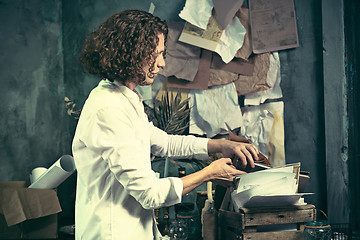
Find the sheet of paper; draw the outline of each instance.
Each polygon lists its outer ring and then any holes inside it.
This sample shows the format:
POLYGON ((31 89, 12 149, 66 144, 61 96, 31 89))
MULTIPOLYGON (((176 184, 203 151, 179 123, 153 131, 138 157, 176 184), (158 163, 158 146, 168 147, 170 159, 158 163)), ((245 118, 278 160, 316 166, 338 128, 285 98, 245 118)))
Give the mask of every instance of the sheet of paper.
POLYGON ((222 59, 225 63, 229 63, 234 57, 237 52, 242 46, 244 42, 244 38, 246 33, 246 30, 237 17, 234 17, 231 22, 225 29, 222 34, 215 50, 221 57, 222 59))
POLYGON ((295 194, 279 195, 259 196, 255 196, 250 199, 244 206, 245 208, 260 207, 277 207, 281 206, 298 205, 306 205, 303 198, 301 198, 305 195, 309 195, 313 193, 297 193, 295 194))
POLYGON ((208 88, 208 84, 210 73, 210 69, 212 54, 210 51, 202 49, 201 54, 198 70, 193 81, 192 82, 176 78, 176 77, 172 76, 168 77, 166 85, 167 85, 167 87, 179 88, 192 89, 197 89, 204 90, 208 88))
MULTIPOLYGON (((237 190, 236 188, 236 193, 240 193, 241 192, 246 191, 256 186, 268 186, 268 184, 278 183, 276 182, 280 180, 283 181, 285 180, 285 184, 287 184, 286 180, 287 181, 291 180, 291 179, 295 180, 295 175, 292 171, 292 169, 287 168, 288 171, 280 172, 259 171, 246 174, 239 176, 239 180, 237 190)), ((279 185, 274 187, 267 190, 271 194, 275 192, 278 188, 283 186, 279 185)), ((296 189, 289 188, 287 193, 291 193, 291 194, 296 192, 296 189)), ((261 195, 266 195, 265 192, 260 192, 261 195)), ((296 184, 296 182, 292 182, 291 185, 294 183, 296 184)))
POLYGON ((232 192, 231 195, 234 205, 238 208, 244 207, 249 205, 249 203, 254 197, 261 196, 285 195, 292 195, 297 193, 294 190, 294 181, 293 177, 281 177, 283 178, 276 179, 271 181, 265 182, 259 185, 252 185, 247 189, 239 192, 235 191, 232 192))
POLYGON ((217 21, 213 15, 212 14, 207 25, 206 29, 202 29, 187 22, 184 25, 184 27, 180 35, 178 41, 182 42, 202 48, 212 51, 215 51, 220 41, 221 35, 223 34, 223 30, 220 27, 217 21))
POLYGON ((234 57, 238 50, 242 47, 244 40, 246 30, 237 17, 234 17, 229 25, 223 30, 220 27, 216 19, 211 15, 206 30, 201 29, 188 23, 189 22, 185 23, 184 28, 179 38, 179 41, 183 42, 206 49, 213 51, 219 54, 225 63, 229 63, 234 57))
POLYGON ((257 106, 248 106, 242 108, 243 116, 243 125, 240 130, 240 134, 241 136, 251 140, 254 145, 258 147, 261 152, 267 157, 273 167, 281 166, 285 164, 285 141, 283 112, 284 106, 283 101, 268 103, 257 106))
POLYGON ((213 5, 212 0, 186 0, 185 5, 181 12, 179 13, 179 17, 190 23, 195 26, 202 29, 206 29, 207 25, 208 25, 209 19, 212 13, 213 5))
POLYGON ((231 83, 229 84, 210 88, 207 90, 190 90, 189 95, 190 99, 189 104, 191 109, 190 114, 190 125, 189 132, 192 134, 205 135, 208 137, 212 137, 218 134, 228 134, 228 129, 225 123, 227 123, 232 130, 241 126, 242 126, 242 115, 240 107, 238 104, 238 99, 234 85, 231 83))
POLYGON ((167 21, 168 28, 168 32, 166 54, 166 60, 165 58, 166 66, 158 72, 167 77, 171 76, 175 76, 176 78, 191 81, 193 81, 197 73, 200 60, 201 49, 198 47, 178 41, 181 32, 184 26, 184 22, 174 21, 167 21))
POLYGON ((155 4, 154 6, 153 2, 151 2, 150 5, 148 12, 152 14, 153 14, 155 9, 155 4))
POLYGON ((234 58, 228 63, 223 62, 219 55, 215 53, 213 53, 212 61, 211 64, 211 68, 214 69, 227 71, 244 75, 248 75, 250 76, 253 74, 255 62, 255 59, 253 58, 246 60, 239 58, 234 58))
MULTIPOLYGON (((238 80, 239 76, 239 74, 227 71, 215 69, 210 69, 210 73, 208 85, 210 87, 228 84, 234 82, 234 83, 238 80)), ((235 84, 236 90, 237 88, 235 84)))
POLYGON ((277 167, 270 168, 237 176, 235 178, 238 186, 231 193, 232 201, 236 209, 243 207, 279 206, 299 204, 304 204, 304 200, 300 200, 304 193, 299 194, 298 192, 300 169, 300 162, 297 163, 289 164, 277 167))
POLYGON ((238 92, 256 92, 258 88, 264 88, 264 85, 266 85, 266 79, 264 79, 264 84, 260 82, 256 81, 256 79, 253 80, 253 76, 245 76, 248 75, 252 75, 256 72, 254 70, 256 65, 255 62, 255 58, 251 58, 247 60, 244 60, 240 58, 233 58, 233 60, 227 64, 224 63, 217 53, 213 53, 208 86, 210 87, 213 86, 224 85, 229 83, 234 82, 238 95, 242 95, 238 92), (247 79, 243 81, 239 81, 240 77, 247 77, 247 79))
POLYGON ((250 26, 248 14, 248 8, 245 6, 244 6, 240 8, 240 9, 236 14, 242 24, 246 30, 246 35, 245 33, 244 41, 242 46, 237 52, 235 55, 236 58, 241 58, 247 60, 250 56, 252 53, 252 48, 250 38, 250 26))
POLYGON ((72 156, 68 155, 64 155, 58 159, 50 168, 39 177, 36 181, 31 184, 28 188, 47 189, 52 189, 57 187, 58 186, 70 176, 76 169, 74 161, 72 156))
POLYGON ((296 180, 296 184, 298 184, 298 181, 300 173, 300 168, 301 164, 302 163, 298 162, 297 163, 287 164, 275 167, 268 167, 264 169, 246 174, 235 176, 236 181, 238 181, 239 188, 241 184, 245 184, 246 185, 252 182, 256 184, 260 184, 266 182, 272 181, 273 180, 278 179, 284 176, 288 176, 287 174, 291 173, 295 175, 290 175, 296 180))
POLYGON ((217 52, 226 64, 231 61, 239 49, 242 47, 246 33, 246 29, 241 23, 238 17, 233 17, 230 23, 226 27, 225 29, 221 28, 218 22, 213 15, 213 4, 211 0, 187 0, 183 9, 180 13, 179 16, 186 21, 184 28, 179 38, 180 41, 213 51, 217 52))
POLYGON ((34 182, 42 175, 47 171, 47 168, 41 167, 36 167, 38 168, 34 168, 31 172, 30 177, 30 183, 32 184, 34 182))
POLYGON ((254 65, 253 74, 250 76, 240 74, 235 82, 234 81, 239 96, 242 95, 248 96, 250 94, 258 92, 262 92, 266 90, 271 89, 267 82, 267 74, 269 70, 270 64, 270 53, 265 53, 263 54, 253 55, 248 59, 254 61, 254 65))
POLYGON ((299 45, 295 9, 293 0, 249 0, 249 12, 251 28, 251 35, 253 50, 253 52, 257 54, 267 52, 271 52, 291 48, 298 47, 299 45))
POLYGON ((272 113, 267 109, 251 106, 253 107, 246 107, 242 108, 243 116, 243 125, 240 130, 241 136, 246 138, 250 140, 268 159, 269 156, 268 147, 270 136, 271 129, 274 121, 274 117, 272 113))
POLYGON ((227 1, 219 0, 212 0, 215 11, 215 14, 218 21, 222 29, 225 29, 231 21, 235 14, 241 7, 243 3, 243 0, 225 0, 227 1))
POLYGON ((280 69, 280 61, 279 57, 278 52, 274 52, 270 54, 270 63, 269 68, 267 74, 267 83, 270 87, 270 89, 253 93, 245 95, 244 105, 258 105, 265 102, 266 100, 271 99, 277 99, 282 97, 282 91, 280 85, 281 80, 280 69))

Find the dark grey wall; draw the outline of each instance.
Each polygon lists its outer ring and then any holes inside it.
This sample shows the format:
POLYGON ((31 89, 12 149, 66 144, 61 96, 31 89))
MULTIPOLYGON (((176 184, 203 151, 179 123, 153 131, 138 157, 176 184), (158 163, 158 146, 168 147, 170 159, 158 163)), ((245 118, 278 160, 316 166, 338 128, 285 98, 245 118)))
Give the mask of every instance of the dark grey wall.
POLYGON ((329 210, 328 215, 331 220, 344 222, 349 219, 349 175, 348 162, 349 158, 348 149, 348 130, 347 91, 345 71, 345 63, 344 59, 345 55, 344 18, 344 12, 340 11, 336 11, 336 9, 343 9, 343 2, 333 0, 328 1, 323 1, 322 7, 323 23, 323 52, 324 90, 325 138, 326 140, 325 145, 327 181, 327 197, 329 204, 329 210))
POLYGON ((13 1, 0 1, 0 79, 1 83, 0 92, 0 110, 1 114, 0 127, 0 136, 1 140, 0 155, 1 166, 0 171, 0 180, 27 180, 30 170, 38 166, 48 167, 63 154, 69 153, 66 140, 66 118, 63 106, 64 85, 63 80, 63 49, 61 35, 61 1, 42 1, 38 0, 28 1, 15 0, 13 1))
POLYGON ((284 106, 285 150, 286 161, 290 163, 295 162, 301 162, 301 169, 310 172, 311 177, 307 188, 307 192, 312 192, 317 194, 305 198, 307 202, 317 203, 317 207, 326 211, 326 185, 326 165, 324 149, 324 135, 323 82, 322 59, 322 25, 321 2, 316 0, 308 0, 306 1, 295 1, 295 8, 297 19, 297 23, 300 46, 298 48, 283 51, 279 51, 281 66, 281 86, 283 93, 284 106))

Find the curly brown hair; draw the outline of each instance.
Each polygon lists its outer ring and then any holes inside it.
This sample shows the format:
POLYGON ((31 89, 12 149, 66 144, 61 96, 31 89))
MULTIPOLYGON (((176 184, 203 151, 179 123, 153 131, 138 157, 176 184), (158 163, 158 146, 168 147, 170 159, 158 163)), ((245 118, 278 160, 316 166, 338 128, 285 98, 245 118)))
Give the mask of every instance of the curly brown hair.
POLYGON ((159 41, 158 35, 163 34, 166 42, 168 29, 165 21, 147 12, 139 10, 126 10, 117 13, 108 18, 104 23, 100 25, 98 29, 92 32, 86 37, 83 49, 79 56, 79 60, 85 71, 98 76, 103 79, 107 79, 111 81, 117 81, 124 84, 127 81, 133 81, 139 84, 145 80, 144 64, 149 65, 149 75, 151 76, 154 69, 155 60, 157 56, 155 50, 159 41))

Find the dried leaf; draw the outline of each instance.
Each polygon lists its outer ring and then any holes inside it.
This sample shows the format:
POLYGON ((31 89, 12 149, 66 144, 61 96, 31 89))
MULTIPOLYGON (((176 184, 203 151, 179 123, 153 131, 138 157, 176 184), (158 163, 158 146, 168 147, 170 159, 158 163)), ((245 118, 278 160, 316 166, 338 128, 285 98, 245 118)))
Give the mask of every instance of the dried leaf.
POLYGON ((189 124, 187 122, 190 112, 188 105, 189 99, 181 101, 181 94, 179 90, 174 97, 173 92, 170 93, 166 90, 161 99, 161 101, 154 101, 154 114, 156 126, 165 131, 169 134, 183 134, 187 128, 189 124))

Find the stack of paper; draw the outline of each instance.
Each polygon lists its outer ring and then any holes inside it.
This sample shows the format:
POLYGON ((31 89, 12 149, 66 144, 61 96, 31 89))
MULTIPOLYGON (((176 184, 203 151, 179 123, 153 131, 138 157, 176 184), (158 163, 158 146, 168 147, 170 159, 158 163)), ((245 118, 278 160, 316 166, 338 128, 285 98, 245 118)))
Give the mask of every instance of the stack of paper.
POLYGON ((237 212, 239 208, 260 207, 267 206, 265 207, 280 206, 305 204, 302 197, 306 193, 298 193, 300 170, 300 163, 291 164, 280 167, 271 168, 249 173, 236 177, 237 186, 231 194, 232 201, 237 212))

